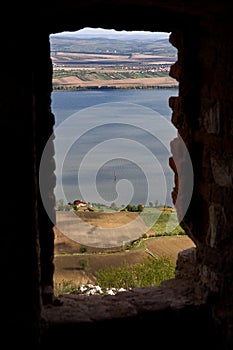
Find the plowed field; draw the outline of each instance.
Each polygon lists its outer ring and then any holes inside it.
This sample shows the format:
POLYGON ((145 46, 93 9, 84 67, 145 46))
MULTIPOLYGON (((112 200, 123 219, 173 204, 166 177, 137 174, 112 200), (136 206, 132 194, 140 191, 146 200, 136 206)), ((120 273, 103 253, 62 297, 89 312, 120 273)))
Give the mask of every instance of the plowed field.
MULTIPOLYGON (((86 283, 94 283, 95 279, 94 275, 97 270, 102 269, 108 266, 119 266, 125 264, 134 264, 139 263, 150 254, 160 258, 165 256, 170 258, 175 264, 179 251, 181 251, 195 246, 191 239, 187 236, 154 237, 143 240, 143 244, 135 250, 124 251, 121 247, 105 248, 95 247, 81 244, 76 240, 69 238, 56 227, 54 228, 55 236, 55 256, 54 260, 55 266, 55 272, 54 279, 56 284, 62 281, 73 281, 78 285, 86 283), (80 248, 84 248, 84 253, 80 253, 80 248), (85 269, 81 268, 85 265, 85 269)), ((104 226, 106 228, 114 227, 115 228, 132 220, 135 215, 130 216, 128 212, 122 212, 115 216, 110 213, 87 213, 80 213, 80 217, 84 221, 96 227, 104 226)))

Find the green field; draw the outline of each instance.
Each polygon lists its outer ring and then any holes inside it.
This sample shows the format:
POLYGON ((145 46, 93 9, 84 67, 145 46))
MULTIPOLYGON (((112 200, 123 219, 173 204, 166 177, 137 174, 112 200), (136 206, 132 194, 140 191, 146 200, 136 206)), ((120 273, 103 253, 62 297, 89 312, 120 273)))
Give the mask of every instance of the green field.
POLYGON ((184 235, 185 233, 184 231, 179 224, 179 223, 176 212, 165 212, 158 208, 145 208, 141 214, 140 214, 147 226, 149 226, 152 230, 154 232, 155 236, 165 236, 180 235, 184 235))

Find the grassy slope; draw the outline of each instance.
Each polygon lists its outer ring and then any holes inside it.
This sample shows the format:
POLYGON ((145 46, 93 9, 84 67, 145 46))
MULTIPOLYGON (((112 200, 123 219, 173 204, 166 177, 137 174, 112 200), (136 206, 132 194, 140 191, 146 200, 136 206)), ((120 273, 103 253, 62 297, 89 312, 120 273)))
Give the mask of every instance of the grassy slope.
MULTIPOLYGON (((120 249, 111 250, 86 247, 86 252, 80 254, 80 249, 82 246, 78 243, 70 240, 61 233, 55 227, 55 284, 64 280, 69 281, 76 281, 77 285, 90 282, 94 283, 95 279, 94 274, 100 269, 110 266, 121 266, 125 264, 136 264, 140 262, 151 253, 155 256, 161 258, 165 256, 170 258, 175 264, 178 252, 194 246, 193 242, 186 236, 178 224, 176 213, 164 213, 155 208, 146 208, 144 214, 155 219, 156 215, 158 219, 152 226, 154 237, 140 240, 135 244, 131 250, 127 251, 120 249), (169 218, 171 218, 172 230, 166 233, 171 235, 166 237, 165 233, 168 227, 167 223, 169 218), (182 235, 177 236, 177 232, 181 230, 182 235), (178 231, 174 231, 175 227, 178 231)), ((101 220, 107 220, 107 213, 103 213, 99 212, 92 215, 91 223, 97 225, 101 225, 101 220)), ((87 213, 90 219, 91 213, 87 213)))

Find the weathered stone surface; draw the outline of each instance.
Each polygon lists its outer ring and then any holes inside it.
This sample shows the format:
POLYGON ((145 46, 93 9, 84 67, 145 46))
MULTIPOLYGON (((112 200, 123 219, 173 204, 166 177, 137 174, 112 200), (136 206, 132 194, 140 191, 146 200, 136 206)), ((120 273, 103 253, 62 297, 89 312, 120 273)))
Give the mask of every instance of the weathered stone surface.
POLYGON ((220 186, 233 188, 233 160, 232 155, 227 156, 225 155, 221 155, 216 156, 214 153, 211 157, 211 164, 214 181, 220 186))

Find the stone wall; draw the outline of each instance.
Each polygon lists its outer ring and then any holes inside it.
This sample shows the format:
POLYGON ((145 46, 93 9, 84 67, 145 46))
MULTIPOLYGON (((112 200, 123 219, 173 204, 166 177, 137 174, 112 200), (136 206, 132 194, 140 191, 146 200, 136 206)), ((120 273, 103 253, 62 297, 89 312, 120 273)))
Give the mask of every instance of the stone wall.
MULTIPOLYGON (((170 40, 179 50, 179 60, 171 69, 171 75, 180 82, 180 90, 179 97, 170 99, 170 104, 173 109, 172 121, 188 147, 192 162, 194 173, 194 186, 192 200, 188 210, 181 224, 196 245, 196 288, 202 297, 206 296, 215 302, 212 309, 214 319, 220 328, 224 328, 225 337, 231 342, 233 337, 232 330, 232 278, 233 256, 232 244, 233 220, 231 204, 233 199, 232 162, 233 150, 232 127, 232 110, 233 94, 231 89, 233 74, 231 65, 233 49, 229 34, 233 31, 229 23, 219 22, 210 17, 208 22, 200 22, 198 27, 194 25, 190 33, 185 27, 185 36, 173 33, 170 40)), ((184 169, 183 174, 179 179, 175 176, 175 187, 173 193, 173 197, 181 217, 185 199, 177 200, 176 195, 180 187, 187 183, 186 175, 188 171, 184 169)), ((182 160, 177 153, 179 149, 179 140, 175 139, 170 146, 176 160, 176 166, 171 159, 171 166, 177 175, 177 167, 182 167, 182 160)))

